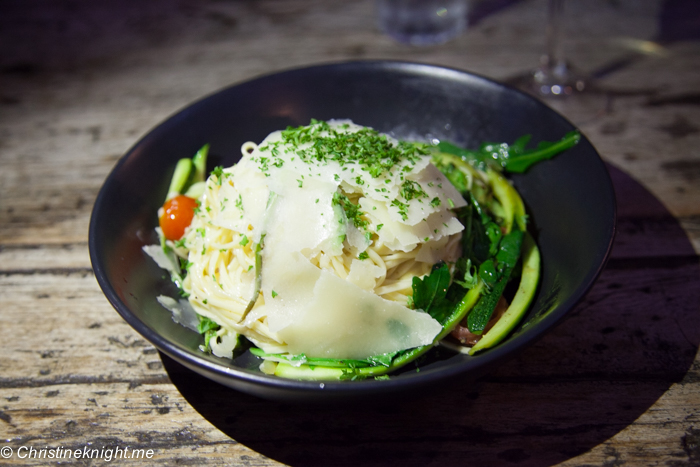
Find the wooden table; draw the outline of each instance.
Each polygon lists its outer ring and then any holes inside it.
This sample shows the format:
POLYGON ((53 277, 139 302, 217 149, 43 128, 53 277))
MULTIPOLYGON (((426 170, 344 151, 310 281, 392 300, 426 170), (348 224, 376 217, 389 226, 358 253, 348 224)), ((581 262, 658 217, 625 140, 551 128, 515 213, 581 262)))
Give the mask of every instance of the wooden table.
MULTIPOLYGON (((469 31, 449 44, 417 49, 394 42, 377 31, 372 1, 270 0, 247 2, 168 0, 106 2, 9 1, 0 4, 0 448, 12 447, 15 454, 0 465, 45 465, 53 460, 18 458, 30 448, 87 448, 153 449, 151 465, 518 465, 700 465, 700 373, 697 356, 700 339, 700 70, 699 15, 692 2, 576 0, 569 2, 566 47, 572 60, 584 70, 597 71, 601 90, 550 104, 579 126, 609 164, 619 202, 619 230, 611 260, 595 287, 571 315, 545 338, 476 384, 437 388, 423 399, 363 407, 314 407, 267 402, 210 383, 162 356, 120 318, 102 295, 92 272, 87 249, 87 229, 92 205, 101 184, 121 155, 154 125, 189 102, 232 83, 281 69, 331 61, 385 58, 449 65, 510 82, 535 65, 543 48, 546 1, 486 1, 474 5, 469 31)), ((66 463, 98 465, 99 460, 71 459, 66 463)))

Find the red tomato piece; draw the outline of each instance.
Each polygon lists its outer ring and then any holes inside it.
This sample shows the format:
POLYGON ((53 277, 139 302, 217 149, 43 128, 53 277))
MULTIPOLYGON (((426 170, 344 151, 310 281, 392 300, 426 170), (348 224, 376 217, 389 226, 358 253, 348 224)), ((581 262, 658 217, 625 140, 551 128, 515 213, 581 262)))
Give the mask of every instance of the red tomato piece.
POLYGON ((195 209, 198 207, 198 201, 185 195, 179 195, 167 201, 163 206, 163 213, 159 220, 160 226, 165 237, 170 240, 179 240, 184 234, 185 230, 190 224, 194 216, 195 209))

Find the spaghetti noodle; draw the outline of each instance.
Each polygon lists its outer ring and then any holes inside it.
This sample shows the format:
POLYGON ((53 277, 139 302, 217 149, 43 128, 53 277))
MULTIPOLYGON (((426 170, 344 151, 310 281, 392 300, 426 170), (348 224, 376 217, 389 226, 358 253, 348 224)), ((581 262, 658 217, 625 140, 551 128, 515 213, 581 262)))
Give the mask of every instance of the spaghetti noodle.
POLYGON ((414 145, 405 145, 367 128, 345 121, 317 122, 293 132, 274 132, 259 145, 244 143, 241 162, 230 168, 215 171, 208 179, 198 210, 177 251, 188 260, 187 274, 182 285, 195 312, 221 325, 219 336, 236 333, 244 335, 265 352, 298 352, 313 356, 366 357, 378 350, 393 351, 430 342, 439 328, 428 315, 408 308, 414 277, 427 275, 439 260, 453 265, 460 256, 459 234, 463 228, 452 212, 452 206, 465 204, 459 194, 429 162, 430 154, 414 145), (345 318, 333 319, 320 331, 317 323, 307 323, 303 307, 324 305, 314 298, 322 292, 315 290, 321 275, 307 269, 305 278, 296 274, 294 287, 304 289, 311 303, 283 302, 289 292, 290 261, 296 268, 308 266, 342 279, 354 294, 374 295, 382 301, 366 301, 393 320, 402 317, 401 326, 411 328, 386 349, 376 342, 346 346, 352 355, 339 355, 333 343, 337 334, 349 333, 354 336, 365 331, 332 328, 344 326, 345 318), (303 334, 316 332, 326 335, 309 347, 284 331, 291 326, 303 334), (256 271, 256 249, 261 243, 262 271, 256 271), (262 288, 256 291, 255 283, 257 274, 262 275, 262 288), (324 143, 329 145, 321 155, 312 152, 324 143), (382 308, 391 301, 395 306, 388 312, 382 308), (246 309, 252 300, 253 306, 246 316, 246 309))

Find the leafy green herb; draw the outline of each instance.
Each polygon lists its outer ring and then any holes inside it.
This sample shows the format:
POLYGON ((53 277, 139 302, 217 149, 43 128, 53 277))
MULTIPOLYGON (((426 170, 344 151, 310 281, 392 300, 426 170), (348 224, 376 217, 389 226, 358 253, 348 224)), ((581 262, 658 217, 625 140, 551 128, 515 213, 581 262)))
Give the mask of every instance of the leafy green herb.
POLYGON ((519 258, 523 239, 523 232, 519 230, 515 229, 502 238, 499 250, 496 256, 495 269, 498 274, 494 274, 497 278, 490 292, 481 298, 467 318, 467 326, 470 332, 477 334, 481 334, 484 330, 493 313, 500 298, 511 276, 513 270, 519 258))
POLYGON ((242 234, 242 237, 239 243, 240 245, 245 246, 249 243, 249 241, 248 237, 244 234, 242 234))
POLYGON ((360 260, 364 260, 369 258, 369 255, 365 250, 358 255, 358 259, 360 260))
POLYGON ((470 289, 476 286, 478 282, 478 273, 476 267, 472 265, 471 259, 462 257, 458 260, 456 270, 462 274, 463 280, 457 279, 458 275, 456 272, 454 282, 460 285, 466 289, 470 289))
POLYGON ((422 279, 417 277, 413 278, 412 286, 413 290, 413 301, 415 309, 422 309, 442 324, 445 318, 454 307, 454 304, 446 298, 451 279, 449 268, 445 263, 438 263, 433 268, 430 274, 422 279))
POLYGON ((211 338, 215 337, 217 332, 221 328, 217 323, 206 317, 198 315, 199 321, 197 328, 198 332, 204 335, 205 341, 204 346, 205 350, 210 348, 210 342, 211 338))
POLYGON ((552 142, 541 141, 536 148, 528 150, 526 147, 532 137, 528 135, 519 138, 511 145, 504 143, 483 143, 478 150, 474 151, 461 148, 451 143, 443 141, 437 145, 438 151, 456 155, 465 160, 471 162, 483 171, 488 167, 513 173, 523 173, 534 164, 543 160, 550 159, 561 152, 574 146, 580 141, 582 135, 577 131, 571 131, 558 141, 552 142))

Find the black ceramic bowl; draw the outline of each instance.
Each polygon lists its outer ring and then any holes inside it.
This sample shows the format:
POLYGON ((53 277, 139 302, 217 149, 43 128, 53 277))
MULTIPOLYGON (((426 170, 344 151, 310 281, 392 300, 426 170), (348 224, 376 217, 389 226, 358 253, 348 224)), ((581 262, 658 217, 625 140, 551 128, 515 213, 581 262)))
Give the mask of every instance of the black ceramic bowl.
POLYGON ((160 350, 192 370, 229 387, 266 398, 290 400, 325 400, 408 391, 455 376, 477 377, 522 350, 558 323, 590 289, 601 270, 610 250, 615 228, 614 192, 606 168, 592 145, 585 139, 562 155, 534 166, 525 174, 511 177, 525 202, 542 256, 542 278, 534 303, 520 326, 501 345, 473 357, 460 354, 425 362, 418 373, 414 368, 388 380, 320 383, 286 380, 262 374, 249 353, 231 361, 200 353, 201 336, 173 322, 171 314, 155 301, 158 294, 176 295, 173 284, 141 249, 144 244, 155 243, 156 212, 163 201, 177 159, 192 156, 204 143, 211 143, 209 167, 233 165, 239 157, 242 142, 262 140, 268 133, 294 125, 308 124, 311 119, 347 119, 405 139, 443 138, 471 148, 484 141, 511 142, 525 134, 532 134, 533 141, 556 140, 574 128, 568 121, 534 98, 503 85, 462 71, 420 64, 381 61, 344 63, 311 67, 265 76, 224 89, 185 108, 148 133, 119 161, 101 189, 92 214, 89 236, 90 255, 96 277, 109 301, 129 324, 160 350))

